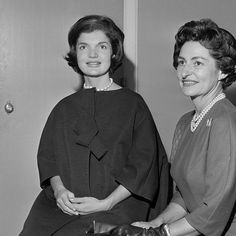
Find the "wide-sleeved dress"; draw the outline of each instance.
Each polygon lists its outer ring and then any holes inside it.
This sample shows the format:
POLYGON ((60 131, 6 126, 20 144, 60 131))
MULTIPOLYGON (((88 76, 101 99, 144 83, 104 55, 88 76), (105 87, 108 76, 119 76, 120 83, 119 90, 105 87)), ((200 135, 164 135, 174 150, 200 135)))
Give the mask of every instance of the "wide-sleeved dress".
POLYGON ((236 107, 226 98, 217 102, 205 116, 195 131, 191 132, 190 127, 190 123, 193 116, 194 112, 190 112, 184 115, 179 121, 176 127, 173 141, 173 145, 171 157, 171 174, 176 184, 177 190, 174 194, 172 201, 179 204, 186 209, 187 213, 185 217, 189 224, 199 231, 202 234, 208 236, 219 236, 223 235, 232 236, 236 236, 236 218, 235 214, 236 188, 236 107))
POLYGON ((53 109, 47 121, 42 134, 38 152, 38 163, 40 178, 40 184, 43 189, 35 201, 20 236, 30 236, 65 235, 76 236, 83 235, 93 220, 113 224, 125 224, 140 220, 146 220, 150 212, 156 209, 161 210, 166 206, 169 194, 168 163, 165 151, 151 114, 142 97, 138 94, 125 87, 114 91, 97 91, 93 89, 83 89, 61 100, 53 109), (131 192, 131 196, 114 206, 111 210, 87 215, 71 216, 64 213, 58 208, 49 182, 50 178, 57 175, 61 177, 62 181, 67 189, 74 193, 76 197, 92 196, 98 199, 104 199, 121 184, 131 192))

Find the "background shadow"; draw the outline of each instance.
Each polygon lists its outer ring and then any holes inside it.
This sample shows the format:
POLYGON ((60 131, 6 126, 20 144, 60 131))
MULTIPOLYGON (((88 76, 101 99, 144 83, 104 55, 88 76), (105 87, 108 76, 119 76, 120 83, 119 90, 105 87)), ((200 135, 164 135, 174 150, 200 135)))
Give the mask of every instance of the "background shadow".
POLYGON ((225 93, 228 99, 236 106, 236 85, 234 82, 232 85, 225 90, 225 93))
POLYGON ((123 82, 122 86, 127 87, 134 91, 136 91, 137 87, 136 80, 137 79, 135 73, 135 68, 136 70, 134 63, 125 55, 124 54, 123 65, 123 82))

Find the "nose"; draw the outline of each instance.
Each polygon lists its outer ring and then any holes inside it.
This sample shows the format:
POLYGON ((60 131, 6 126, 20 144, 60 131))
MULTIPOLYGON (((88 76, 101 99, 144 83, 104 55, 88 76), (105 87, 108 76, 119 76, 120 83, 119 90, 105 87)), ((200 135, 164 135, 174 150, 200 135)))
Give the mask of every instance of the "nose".
POLYGON ((95 48, 91 48, 89 51, 89 57, 92 58, 97 58, 98 56, 97 49, 95 48))
POLYGON ((185 78, 192 74, 192 67, 193 66, 189 65, 186 64, 182 69, 182 77, 185 78))

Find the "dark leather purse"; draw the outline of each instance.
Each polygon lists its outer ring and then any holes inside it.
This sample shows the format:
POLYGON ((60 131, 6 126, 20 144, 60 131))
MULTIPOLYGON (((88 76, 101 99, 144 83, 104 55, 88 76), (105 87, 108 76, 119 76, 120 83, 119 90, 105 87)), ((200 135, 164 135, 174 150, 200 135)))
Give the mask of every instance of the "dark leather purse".
POLYGON ((86 233, 87 236, 169 236, 164 228, 164 225, 161 226, 156 228, 152 228, 146 229, 130 225, 123 225, 119 226, 102 223, 96 222, 94 221, 89 228, 86 233))
POLYGON ((98 222, 93 221, 91 225, 90 225, 88 230, 86 232, 86 236, 105 236, 110 235, 110 231, 115 228, 117 227, 117 225, 113 225, 104 223, 98 222))

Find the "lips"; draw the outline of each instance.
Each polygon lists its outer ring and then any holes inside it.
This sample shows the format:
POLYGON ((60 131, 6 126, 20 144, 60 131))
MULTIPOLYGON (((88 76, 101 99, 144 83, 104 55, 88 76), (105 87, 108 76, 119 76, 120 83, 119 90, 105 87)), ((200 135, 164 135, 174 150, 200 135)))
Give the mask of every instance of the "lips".
POLYGON ((86 64, 91 67, 96 67, 100 65, 101 63, 102 62, 95 61, 93 62, 87 62, 86 64))
POLYGON ((198 82, 191 80, 182 80, 183 87, 184 86, 192 86, 198 83, 198 82))

